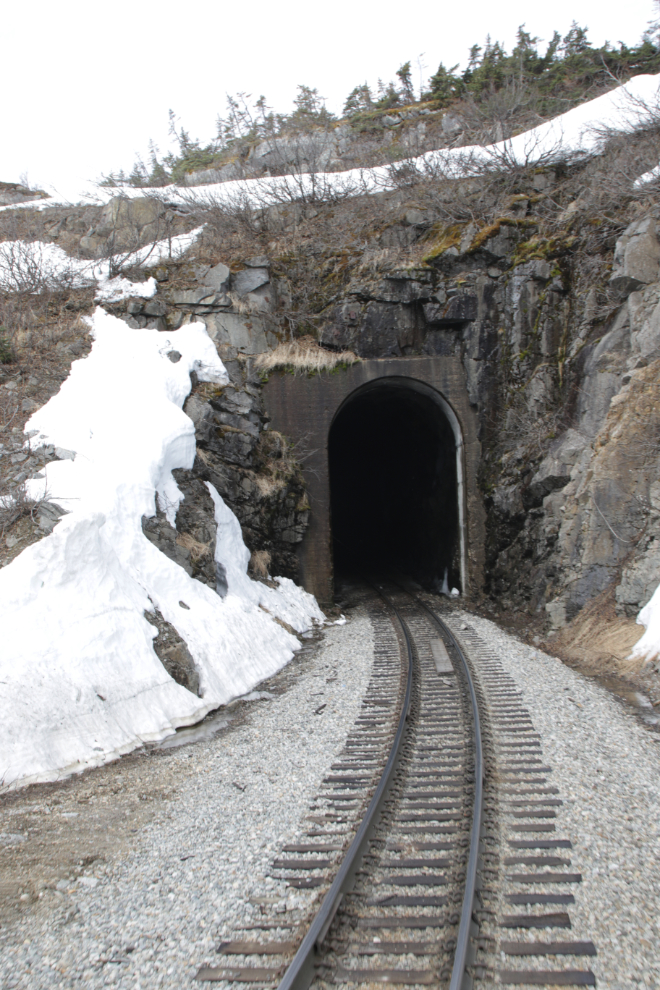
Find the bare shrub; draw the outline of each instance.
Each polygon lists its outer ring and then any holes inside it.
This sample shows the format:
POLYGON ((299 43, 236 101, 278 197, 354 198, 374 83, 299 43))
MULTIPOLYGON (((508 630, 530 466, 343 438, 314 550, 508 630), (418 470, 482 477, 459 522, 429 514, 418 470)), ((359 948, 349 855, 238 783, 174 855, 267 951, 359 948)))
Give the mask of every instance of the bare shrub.
POLYGON ((24 400, 29 399, 41 406, 57 391, 69 373, 72 361, 88 352, 91 345, 88 324, 81 319, 81 315, 92 311, 94 300, 94 289, 78 289, 60 292, 45 290, 41 293, 0 293, 0 323, 11 354, 11 363, 0 365, 0 377, 10 377, 16 385, 13 389, 0 388, 0 433, 22 429, 34 406, 24 405, 24 400))
POLYGON ((51 352, 60 342, 67 341, 73 342, 87 336, 89 327, 81 321, 81 313, 90 313, 94 304, 94 290, 90 288, 70 291, 45 290, 40 293, 25 292, 0 294, 0 323, 3 334, 12 349, 12 363, 19 370, 29 370, 30 362, 35 361, 39 353, 51 352))
POLYGON ((487 144, 499 142, 532 128, 544 122, 544 118, 539 111, 540 96, 526 81, 516 77, 509 77, 501 88, 482 94, 479 101, 471 94, 465 99, 459 102, 452 110, 461 120, 463 127, 462 139, 465 144, 487 144))
POLYGON ((305 336, 317 337, 331 313, 332 304, 339 299, 354 273, 353 266, 359 263, 364 249, 384 226, 382 200, 373 196, 362 196, 354 199, 331 203, 306 204, 290 203, 262 209, 248 208, 245 199, 234 201, 237 209, 233 210, 227 202, 197 207, 197 222, 207 224, 189 256, 205 263, 215 264, 221 259, 231 266, 240 266, 246 258, 263 254, 271 258, 271 278, 277 285, 277 304, 274 312, 261 314, 273 332, 286 335, 290 339, 305 336))
POLYGON ((500 449, 506 453, 514 451, 525 452, 530 459, 542 459, 553 441, 568 424, 566 409, 561 407, 550 411, 541 416, 531 416, 527 410, 520 405, 507 410, 504 422, 504 427, 500 426, 498 437, 500 449))
POLYGON ((0 537, 4 537, 5 533, 22 519, 29 518, 35 522, 40 509, 50 501, 49 493, 45 492, 41 498, 35 499, 28 495, 25 482, 14 489, 11 493, 0 498, 0 537))
POLYGON ((13 349, 7 332, 6 328, 0 325, 0 364, 10 364, 14 357, 13 349))
POLYGON ((0 395, 0 433, 7 431, 18 425, 20 421, 20 401, 13 395, 9 392, 3 390, 4 394, 0 395))
POLYGON ((267 214, 253 205, 244 190, 232 190, 220 196, 217 192, 205 192, 202 197, 196 189, 190 193, 182 193, 183 199, 197 225, 203 225, 204 229, 192 252, 202 260, 208 259, 215 263, 218 256, 228 259, 258 253, 265 250, 269 239, 269 226, 267 214))
POLYGON ((254 478, 258 492, 262 497, 267 498, 276 493, 285 489, 287 485, 287 480, 283 477, 277 477, 268 475, 258 474, 254 478))
POLYGON ((67 290, 89 284, 93 279, 93 265, 82 263, 76 259, 70 258, 61 250, 39 242, 9 241, 0 243, 0 284, 5 291, 38 293, 47 290, 67 290))

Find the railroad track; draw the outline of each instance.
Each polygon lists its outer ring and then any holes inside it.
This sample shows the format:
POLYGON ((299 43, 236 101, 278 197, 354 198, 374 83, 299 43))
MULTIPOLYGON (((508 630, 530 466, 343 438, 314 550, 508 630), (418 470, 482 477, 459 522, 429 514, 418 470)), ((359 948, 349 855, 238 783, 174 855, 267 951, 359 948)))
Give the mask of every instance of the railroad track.
POLYGON ((484 642, 465 624, 440 615, 439 600, 412 593, 388 581, 356 591, 373 622, 376 649, 371 679, 356 723, 309 811, 306 840, 286 846, 273 864, 273 874, 297 889, 317 889, 320 905, 313 915, 289 921, 279 918, 260 920, 218 947, 227 965, 201 967, 197 980, 294 990, 358 984, 445 985, 451 990, 465 990, 477 979, 484 985, 596 985, 590 968, 566 968, 564 958, 595 956, 593 943, 556 937, 572 925, 565 907, 575 900, 569 886, 580 882, 581 875, 567 872, 570 840, 555 837, 557 811, 562 802, 549 782, 538 738, 518 690, 484 642), (529 939, 529 930, 544 930, 544 939, 529 939))

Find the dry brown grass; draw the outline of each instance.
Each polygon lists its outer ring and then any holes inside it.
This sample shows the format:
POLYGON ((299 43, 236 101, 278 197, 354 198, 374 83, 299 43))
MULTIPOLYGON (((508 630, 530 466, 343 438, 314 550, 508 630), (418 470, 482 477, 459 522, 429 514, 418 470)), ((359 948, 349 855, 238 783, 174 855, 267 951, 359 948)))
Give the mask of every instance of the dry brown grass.
POLYGON ((312 374, 324 371, 330 371, 340 366, 352 365, 360 360, 354 352, 350 351, 333 352, 322 348, 312 337, 306 336, 295 340, 280 344, 273 350, 259 355, 255 360, 255 368, 262 373, 278 369, 287 369, 304 374, 312 374))
POLYGON ((196 563, 210 556, 210 545, 201 542, 197 540, 189 533, 181 533, 176 540, 177 544, 190 551, 192 563, 196 563))
POLYGON ((260 550, 252 552, 249 564, 249 570, 252 576, 257 579, 264 580, 268 579, 269 575, 269 569, 271 562, 271 555, 269 551, 265 550, 260 550))
POLYGON ((642 670, 645 665, 645 658, 630 656, 633 647, 645 631, 634 619, 617 616, 615 609, 614 588, 613 584, 582 609, 566 627, 548 639, 544 647, 567 661, 593 674, 628 677, 642 670))
POLYGON ((265 498, 267 498, 277 492, 286 488, 287 482, 287 478, 261 474, 256 474, 254 480, 260 495, 265 498))
POLYGON ((0 294, 0 331, 9 344, 13 358, 12 363, 0 365, 0 381, 7 378, 14 379, 14 391, 0 390, 0 440, 3 432, 14 429, 21 430, 32 411, 23 408, 23 399, 31 399, 40 407, 58 390, 70 371, 72 361, 85 355, 90 349, 89 327, 81 318, 81 313, 91 313, 93 309, 93 290, 76 290, 72 292, 14 293, 0 294))

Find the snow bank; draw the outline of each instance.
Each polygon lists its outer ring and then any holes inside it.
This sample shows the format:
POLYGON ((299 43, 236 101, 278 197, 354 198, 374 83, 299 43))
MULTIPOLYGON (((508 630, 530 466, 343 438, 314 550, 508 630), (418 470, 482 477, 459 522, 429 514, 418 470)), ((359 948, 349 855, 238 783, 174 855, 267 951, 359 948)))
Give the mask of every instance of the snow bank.
POLYGON ((74 288, 98 284, 97 301, 116 301, 129 295, 153 296, 157 290, 155 280, 134 284, 123 278, 110 278, 110 272, 120 264, 133 266, 145 263, 155 265, 170 258, 178 259, 188 250, 202 231, 203 226, 188 233, 147 245, 127 255, 118 255, 103 261, 93 261, 69 257, 59 246, 50 243, 15 241, 0 242, 0 290, 37 292, 47 288, 74 288))
MULTIPOLYGON (((503 164, 532 164, 567 156, 597 153, 607 130, 630 132, 641 124, 658 117, 660 106, 660 75, 638 75, 622 85, 514 138, 488 146, 470 146, 429 152, 408 161, 422 171, 440 172, 450 176, 463 174, 464 168, 503 164)), ((118 195, 133 198, 151 196, 172 204, 204 205, 241 203, 263 206, 306 196, 358 195, 394 187, 390 166, 331 172, 229 181, 222 183, 191 187, 170 186, 154 188, 88 186, 86 190, 69 190, 65 196, 53 190, 53 198, 23 203, 17 207, 41 210, 54 205, 70 205, 75 202, 104 203, 118 195)), ((647 181, 660 171, 660 166, 637 181, 647 181)), ((15 204, 0 209, 17 209, 15 204)))
POLYGON ((0 572, 0 781, 5 787, 51 778, 107 761, 149 740, 161 739, 249 689, 287 663, 299 641, 274 620, 275 616, 301 632, 323 617, 313 598, 283 578, 275 590, 248 579, 247 557, 238 522, 211 485, 218 525, 216 558, 227 574, 228 592, 224 598, 191 577, 142 535, 141 518, 154 515, 156 497, 172 520, 182 497, 171 474, 173 467, 191 468, 195 454, 194 425, 182 410, 193 369, 201 380, 227 384, 227 374, 202 323, 193 323, 171 333, 133 329, 98 308, 92 320, 93 347, 88 357, 75 362, 60 392, 32 417, 25 430, 38 434, 32 443, 52 443, 76 455, 48 465, 45 479, 30 482, 32 496, 47 494, 68 512, 49 536, 31 546, 0 572), (171 680, 152 648, 156 628, 147 621, 155 605, 185 640, 199 672, 201 698, 171 680))

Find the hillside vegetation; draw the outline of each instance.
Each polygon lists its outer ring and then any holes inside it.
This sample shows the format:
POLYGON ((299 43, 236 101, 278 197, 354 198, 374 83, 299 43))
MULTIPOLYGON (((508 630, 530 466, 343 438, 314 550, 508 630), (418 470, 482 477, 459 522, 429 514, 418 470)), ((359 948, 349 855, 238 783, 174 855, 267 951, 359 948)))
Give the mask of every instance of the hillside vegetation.
POLYGON ((640 73, 659 73, 658 25, 652 24, 636 46, 591 45, 586 29, 574 23, 564 37, 557 30, 543 51, 539 40, 520 26, 512 52, 488 37, 483 45, 471 45, 464 71, 441 64, 424 85, 416 89, 410 60, 397 69, 395 81, 357 84, 348 95, 340 118, 330 113, 317 89, 300 84, 291 114, 273 112, 263 95, 253 102, 250 93, 228 96, 224 114, 218 114, 216 138, 206 144, 192 138, 170 110, 170 131, 176 149, 162 155, 152 142, 148 161, 137 160, 131 170, 109 173, 104 181, 109 184, 151 187, 184 182, 191 173, 220 172, 220 179, 280 173, 290 169, 293 160, 278 147, 281 142, 302 141, 298 149, 298 165, 307 171, 327 166, 324 143, 310 150, 304 142, 304 135, 340 132, 346 167, 400 160, 412 151, 419 153, 429 148, 502 140, 532 127, 610 89, 640 73), (413 142, 402 140, 395 130, 410 131, 410 122, 423 120, 425 126, 413 142), (262 153, 266 144, 270 153, 262 153))

